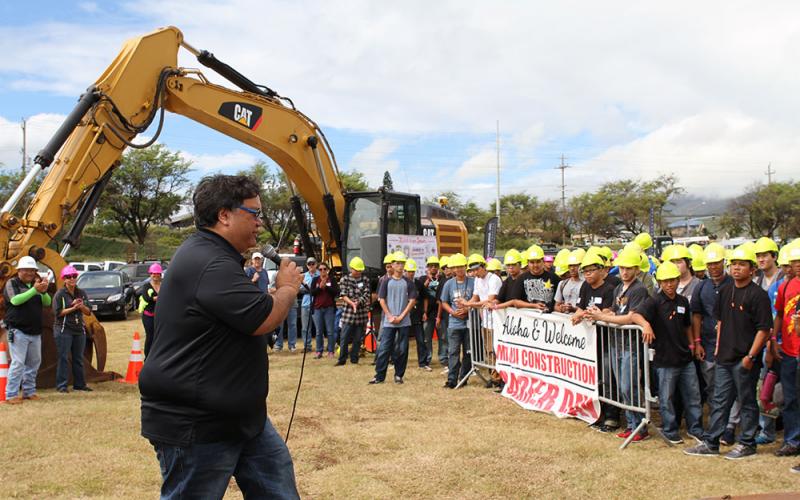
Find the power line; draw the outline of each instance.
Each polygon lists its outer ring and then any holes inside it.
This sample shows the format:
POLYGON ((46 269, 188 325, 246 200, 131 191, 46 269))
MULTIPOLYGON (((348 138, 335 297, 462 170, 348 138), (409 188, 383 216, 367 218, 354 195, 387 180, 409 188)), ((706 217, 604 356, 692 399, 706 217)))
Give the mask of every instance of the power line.
POLYGON ((561 189, 562 211, 562 217, 564 218, 562 228, 562 244, 566 244, 566 226, 567 220, 566 201, 566 197, 565 170, 572 166, 565 164, 565 157, 562 153, 561 157, 561 161, 560 165, 554 168, 561 170, 561 189))
POLYGON ((772 183, 772 175, 776 173, 775 171, 771 169, 771 161, 768 165, 768 168, 766 172, 765 173, 768 177, 768 185, 772 183))

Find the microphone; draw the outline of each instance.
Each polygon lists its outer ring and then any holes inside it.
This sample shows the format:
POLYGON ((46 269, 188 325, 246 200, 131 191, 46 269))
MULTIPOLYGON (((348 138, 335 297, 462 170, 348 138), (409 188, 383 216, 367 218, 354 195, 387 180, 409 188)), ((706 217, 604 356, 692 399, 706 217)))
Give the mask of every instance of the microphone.
POLYGON ((268 259, 274 263, 280 268, 281 262, 281 258, 273 246, 267 243, 262 249, 261 253, 268 259))

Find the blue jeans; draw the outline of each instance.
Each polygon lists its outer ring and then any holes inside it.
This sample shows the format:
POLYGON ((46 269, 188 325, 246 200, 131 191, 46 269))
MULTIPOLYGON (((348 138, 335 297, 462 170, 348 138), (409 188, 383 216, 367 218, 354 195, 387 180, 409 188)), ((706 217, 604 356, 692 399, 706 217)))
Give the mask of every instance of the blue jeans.
POLYGON ((692 361, 681 367, 657 367, 656 370, 659 381, 659 402, 664 434, 669 437, 679 437, 679 430, 674 405, 674 398, 677 389, 680 393, 687 424, 687 431, 694 436, 702 437, 703 431, 701 422, 702 410, 699 385, 696 369, 692 361))
POLYGON ((782 410, 784 429, 784 443, 794 446, 800 446, 800 405, 798 405, 798 386, 797 381, 798 369, 798 359, 784 354, 781 363, 780 382, 783 387, 783 392, 784 400, 782 410))
POLYGON ((58 359, 56 373, 56 385, 57 389, 67 389, 69 373, 70 356, 73 379, 73 388, 86 388, 83 360, 84 351, 86 340, 85 335, 73 335, 70 333, 54 333, 55 341, 58 353, 58 359))
POLYGON ((161 499, 185 498, 222 498, 233 475, 245 498, 265 498, 298 499, 292 460, 288 449, 268 419, 263 432, 250 440, 195 444, 185 447, 175 446, 152 442, 159 462, 162 478, 161 499))
POLYGON ((359 359, 359 354, 362 338, 364 334, 365 325, 356 325, 344 323, 342 327, 340 347, 340 353, 338 359, 339 363, 344 363, 348 356, 348 346, 352 341, 352 348, 349 352, 350 361, 354 364, 358 363, 359 359))
POLYGON ((275 348, 279 350, 283 348, 283 338, 287 329, 285 325, 288 324, 288 343, 289 349, 296 349, 297 331, 297 307, 290 307, 286 322, 281 325, 275 344, 275 348))
POLYGON ((469 330, 466 328, 458 328, 447 330, 448 356, 448 384, 454 386, 472 370, 471 364, 469 330))
POLYGON ((305 351, 310 351, 312 346, 312 337, 315 329, 312 318, 313 317, 312 312, 310 307, 301 307, 301 332, 305 351))
MULTIPOLYGON (((623 403, 630 406, 642 406, 643 402, 640 397, 639 390, 639 381, 644 379, 639 376, 640 372, 638 351, 635 345, 632 349, 625 345, 619 340, 616 344, 611 343, 611 350, 612 368, 614 368, 614 376, 617 382, 623 403)), ((641 422, 643 417, 642 413, 626 410, 627 429, 635 430, 641 422)))
POLYGON ((324 342, 324 336, 327 335, 328 339, 328 352, 334 352, 335 348, 335 336, 334 331, 335 311, 336 307, 326 307, 328 308, 317 309, 313 310, 313 318, 316 330, 316 351, 319 353, 323 352, 324 342))
POLYGON ((336 307, 335 311, 334 330, 333 328, 334 333, 334 337, 337 341, 341 339, 341 319, 343 312, 343 308, 336 307))
POLYGON ((408 354, 408 333, 409 327, 388 327, 384 326, 381 331, 379 344, 376 359, 376 373, 375 378, 380 381, 385 380, 386 374, 388 367, 389 358, 394 352, 394 360, 395 376, 402 378, 406 369, 408 354), (397 347, 395 347, 396 338, 397 336, 397 347))
POLYGON ((424 361, 424 366, 430 366, 432 359, 432 355, 433 351, 432 346, 432 342, 433 332, 435 328, 435 312, 423 325, 424 336, 425 340, 425 344, 427 348, 427 352, 424 361))
POLYGON ((423 328, 423 324, 411 324, 409 336, 413 333, 415 339, 418 358, 418 364, 421 368, 427 365, 425 360, 429 357, 428 348, 425 342, 423 328))
POLYGON ((28 335, 18 329, 10 328, 8 333, 14 335, 14 342, 9 342, 10 354, 12 358, 8 374, 6 393, 6 399, 17 397, 21 384, 23 396, 27 397, 36 393, 36 379, 41 360, 41 335, 28 335))
MULTIPOLYGON (((445 366, 449 366, 449 360, 447 336, 449 317, 446 313, 442 313, 440 324, 437 329, 438 347, 438 358, 441 365, 445 366)), ((435 325, 435 318, 434 323, 435 325)))
POLYGON ((756 400, 756 389, 761 363, 757 361, 751 370, 747 370, 739 363, 723 365, 718 362, 715 367, 715 384, 708 427, 704 436, 704 440, 711 449, 718 449, 720 437, 725 430, 734 401, 738 400, 741 408, 740 413, 741 431, 738 437, 739 443, 752 447, 756 446, 755 440, 758 422, 759 412, 756 400))

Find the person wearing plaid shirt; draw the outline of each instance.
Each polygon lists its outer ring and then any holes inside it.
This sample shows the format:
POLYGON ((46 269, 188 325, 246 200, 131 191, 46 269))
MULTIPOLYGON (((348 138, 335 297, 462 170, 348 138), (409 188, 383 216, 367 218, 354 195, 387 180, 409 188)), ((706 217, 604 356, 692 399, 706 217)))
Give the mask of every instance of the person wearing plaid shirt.
POLYGON ((350 361, 354 364, 358 363, 359 352, 362 338, 368 318, 368 314, 371 301, 371 295, 368 278, 362 274, 366 266, 360 257, 354 257, 349 263, 350 274, 342 277, 340 281, 340 297, 345 303, 342 314, 342 333, 339 356, 336 366, 345 365, 348 354, 348 345, 352 340, 352 348, 350 352, 350 361))

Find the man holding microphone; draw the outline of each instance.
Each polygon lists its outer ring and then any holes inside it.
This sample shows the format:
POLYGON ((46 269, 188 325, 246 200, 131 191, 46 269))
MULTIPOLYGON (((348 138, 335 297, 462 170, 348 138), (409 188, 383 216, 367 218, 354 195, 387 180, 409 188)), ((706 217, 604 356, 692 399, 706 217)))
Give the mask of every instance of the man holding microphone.
POLYGON ((291 456, 286 446, 267 418, 266 404, 268 382, 267 333, 274 331, 284 320, 297 294, 302 277, 294 263, 284 259, 275 278, 276 290, 272 295, 263 293, 244 273, 242 253, 254 246, 262 225, 259 185, 247 176, 214 175, 199 182, 193 197, 195 223, 199 231, 191 236, 176 251, 162 286, 156 308, 156 328, 152 348, 140 377, 142 435, 149 440, 155 449, 162 473, 161 498, 222 498, 233 475, 246 498, 298 498, 291 456))

